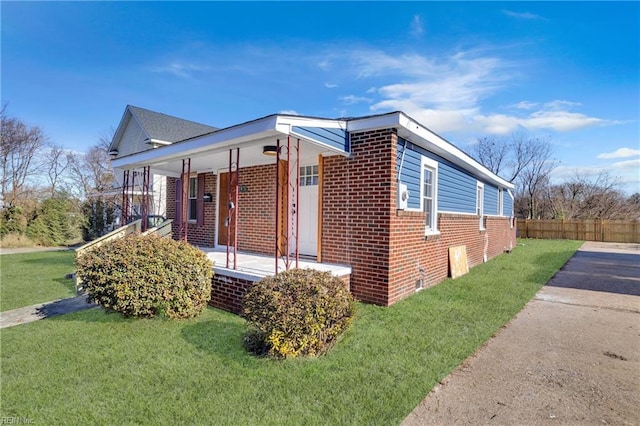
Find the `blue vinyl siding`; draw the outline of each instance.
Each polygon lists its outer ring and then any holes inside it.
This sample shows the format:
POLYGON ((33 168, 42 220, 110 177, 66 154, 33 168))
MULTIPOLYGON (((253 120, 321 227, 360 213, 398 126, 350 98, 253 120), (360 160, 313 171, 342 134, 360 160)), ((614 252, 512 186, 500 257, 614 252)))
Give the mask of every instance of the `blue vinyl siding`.
POLYGON ((295 133, 310 139, 316 140, 332 147, 337 148, 345 152, 349 152, 349 146, 348 135, 346 131, 341 129, 334 128, 304 127, 295 126, 291 129, 295 133))
POLYGON ((507 190, 503 190, 503 215, 506 216, 513 216, 513 201, 507 190))
MULTIPOLYGON (((413 149, 407 149, 402 166, 402 170, 400 176, 400 181, 406 185, 409 192, 408 207, 410 209, 420 209, 421 179, 421 154, 413 149)), ((402 152, 405 148, 399 144, 398 149, 397 169, 399 172, 402 159, 402 152)))
MULTIPOLYGON (((408 202, 408 209, 419 209, 420 202, 421 155, 430 158, 438 162, 438 189, 437 197, 438 211, 458 213, 476 214, 476 195, 477 179, 459 167, 432 153, 401 138, 398 138, 397 161, 397 168, 399 172, 403 152, 406 144, 407 148, 400 176, 402 183, 406 184, 410 195, 408 202)), ((497 188, 486 185, 485 194, 485 207, 490 201, 495 204, 492 208, 495 213, 488 213, 485 209, 486 214, 497 214, 497 188), (493 202, 487 199, 487 192, 493 192, 493 202)))
POLYGON ((438 210, 450 212, 474 214, 476 209, 476 194, 477 180, 473 177, 450 163, 447 162, 439 166, 438 185, 438 210))
POLYGON ((486 215, 499 215, 498 206, 498 188, 490 185, 485 184, 484 191, 484 209, 483 213, 486 215))

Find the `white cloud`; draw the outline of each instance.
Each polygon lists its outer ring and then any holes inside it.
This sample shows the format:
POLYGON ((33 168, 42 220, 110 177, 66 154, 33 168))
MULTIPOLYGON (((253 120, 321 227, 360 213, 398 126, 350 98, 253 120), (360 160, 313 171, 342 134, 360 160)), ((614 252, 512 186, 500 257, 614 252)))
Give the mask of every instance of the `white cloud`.
POLYGON ((540 104, 533 102, 525 101, 521 101, 516 104, 509 106, 512 108, 528 110, 532 109, 538 106, 540 104))
POLYGON ((541 110, 533 113, 528 117, 520 122, 525 127, 535 129, 550 129, 561 132, 575 130, 600 124, 606 124, 607 120, 594 117, 590 117, 583 114, 560 110, 541 110))
POLYGON ((612 164, 612 167, 616 168, 627 169, 636 169, 636 174, 640 167, 640 157, 639 159, 627 160, 628 161, 617 162, 612 164))
POLYGON ((191 63, 182 63, 175 61, 170 63, 153 67, 150 68, 152 72, 161 73, 167 73, 172 74, 178 77, 184 78, 188 78, 192 77, 194 72, 206 71, 208 67, 195 64, 191 63))
POLYGON ((325 82, 324 85, 327 88, 334 88, 338 87, 338 85, 334 83, 325 82))
POLYGON ((581 106, 582 104, 577 102, 573 102, 565 100, 552 100, 554 101, 546 102, 544 105, 545 108, 553 110, 562 110, 576 106, 581 106))
POLYGON ((463 109, 475 106, 478 102, 499 90, 510 77, 509 72, 510 65, 500 59, 492 57, 475 57, 470 54, 463 52, 438 60, 414 54, 394 57, 382 52, 358 52, 353 55, 359 78, 387 76, 403 82, 380 86, 375 91, 385 99, 379 104, 375 104, 371 109, 382 109, 387 101, 410 101, 425 108, 442 109, 463 109))
POLYGON ((293 110, 281 110, 277 113, 281 114, 288 115, 300 115, 297 111, 293 110))
POLYGON ((597 156, 597 158, 605 159, 624 158, 636 156, 640 155, 640 150, 624 147, 618 149, 615 151, 607 153, 602 153, 597 156))
POLYGON ((424 33, 424 27, 421 16, 419 15, 414 15, 414 16, 411 23, 410 30, 412 36, 417 38, 421 37, 424 33))
POLYGON ((530 12, 516 12, 508 10, 502 10, 502 13, 506 15, 514 18, 530 20, 540 20, 546 19, 541 16, 530 12))
POLYGON ((362 102, 367 103, 371 103, 373 99, 366 97, 352 95, 348 95, 339 98, 340 100, 349 105, 351 104, 362 103, 362 102))
MULTIPOLYGON (((366 51, 360 50, 350 53, 354 74, 360 79, 396 81, 390 84, 384 84, 366 91, 372 102, 370 109, 376 112, 402 110, 439 132, 457 131, 496 134, 507 134, 522 128, 533 130, 551 130, 563 132, 599 125, 618 124, 615 122, 573 111, 580 103, 563 99, 557 99, 542 103, 523 101, 511 106, 520 112, 508 113, 483 113, 481 106, 484 101, 506 88, 515 77, 514 64, 493 56, 480 56, 477 52, 461 52, 439 59, 415 54, 403 54, 394 56, 381 51, 366 51)), ((353 94, 351 100, 355 101, 359 96, 353 94)))

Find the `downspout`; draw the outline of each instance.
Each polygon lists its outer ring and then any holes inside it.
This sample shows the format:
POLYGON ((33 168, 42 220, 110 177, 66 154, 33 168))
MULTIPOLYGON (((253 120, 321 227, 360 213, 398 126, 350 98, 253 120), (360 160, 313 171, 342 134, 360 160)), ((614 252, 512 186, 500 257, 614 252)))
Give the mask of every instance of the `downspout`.
POLYGON ((399 184, 401 181, 401 176, 406 150, 407 141, 403 139, 402 138, 403 142, 404 140, 402 153, 398 174, 397 180, 399 184))

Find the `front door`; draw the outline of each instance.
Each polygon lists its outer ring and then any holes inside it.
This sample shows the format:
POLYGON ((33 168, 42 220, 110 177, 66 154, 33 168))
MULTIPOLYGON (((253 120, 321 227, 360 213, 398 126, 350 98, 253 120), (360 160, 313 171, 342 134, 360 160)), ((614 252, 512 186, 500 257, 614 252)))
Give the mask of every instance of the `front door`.
POLYGON ((319 184, 318 165, 300 166, 299 218, 299 253, 303 255, 316 256, 317 252, 318 220, 318 190, 319 184))

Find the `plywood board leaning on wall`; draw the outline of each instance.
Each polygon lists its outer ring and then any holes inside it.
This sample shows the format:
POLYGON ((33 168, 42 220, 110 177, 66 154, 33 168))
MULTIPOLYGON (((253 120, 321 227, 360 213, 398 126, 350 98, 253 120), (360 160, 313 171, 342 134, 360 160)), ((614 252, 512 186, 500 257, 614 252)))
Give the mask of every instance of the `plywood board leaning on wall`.
POLYGON ((469 268, 467 258, 466 246, 461 246, 449 247, 449 266, 450 276, 454 279, 464 275, 469 272, 469 268))

